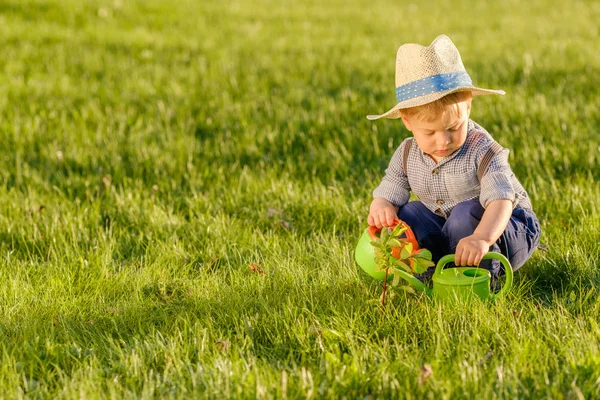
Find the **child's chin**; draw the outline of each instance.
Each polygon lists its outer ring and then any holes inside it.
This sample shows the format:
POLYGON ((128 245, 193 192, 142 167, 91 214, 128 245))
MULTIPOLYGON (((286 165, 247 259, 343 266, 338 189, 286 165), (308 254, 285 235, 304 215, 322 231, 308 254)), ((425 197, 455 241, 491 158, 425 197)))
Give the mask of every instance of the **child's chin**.
POLYGON ((437 157, 439 157, 444 158, 449 156, 455 153, 456 151, 456 149, 452 149, 444 152, 436 152, 433 154, 437 157))

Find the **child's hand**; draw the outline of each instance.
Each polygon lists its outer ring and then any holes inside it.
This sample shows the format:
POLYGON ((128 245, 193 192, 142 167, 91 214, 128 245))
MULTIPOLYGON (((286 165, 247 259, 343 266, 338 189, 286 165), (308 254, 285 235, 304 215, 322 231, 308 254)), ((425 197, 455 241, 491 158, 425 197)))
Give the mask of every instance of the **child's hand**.
POLYGON ((398 209, 392 204, 386 200, 382 198, 375 198, 372 202, 370 206, 370 212, 368 218, 368 222, 370 226, 376 226, 379 230, 383 227, 389 227, 393 225, 394 221, 397 217, 397 213, 398 209))
POLYGON ((458 243, 455 254, 455 265, 460 266, 478 266, 484 255, 488 253, 490 246, 486 240, 474 234, 461 239, 458 243))

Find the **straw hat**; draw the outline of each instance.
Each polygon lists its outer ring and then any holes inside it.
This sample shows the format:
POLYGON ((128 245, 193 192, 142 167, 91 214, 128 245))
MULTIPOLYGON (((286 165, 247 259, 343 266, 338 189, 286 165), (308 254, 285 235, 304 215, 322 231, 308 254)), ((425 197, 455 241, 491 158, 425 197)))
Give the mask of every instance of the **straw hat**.
POLYGON ((439 99, 451 93, 461 91, 471 91, 473 95, 492 94, 506 94, 503 90, 482 89, 474 86, 470 77, 464 67, 458 50, 450 38, 445 35, 440 35, 428 47, 411 43, 402 45, 398 50, 396 58, 396 96, 398 103, 393 108, 381 115, 367 115, 368 119, 373 120, 381 118, 400 118, 400 109, 408 108, 423 105, 439 99))

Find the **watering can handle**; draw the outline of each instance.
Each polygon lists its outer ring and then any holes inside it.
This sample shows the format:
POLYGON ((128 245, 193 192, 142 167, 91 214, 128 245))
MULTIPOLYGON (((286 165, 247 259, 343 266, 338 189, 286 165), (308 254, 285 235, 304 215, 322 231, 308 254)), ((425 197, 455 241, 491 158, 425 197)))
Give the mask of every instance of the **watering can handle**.
MULTIPOLYGON (((488 252, 481 260, 491 259, 495 259, 499 261, 503 264, 506 275, 506 280, 502 288, 498 293, 492 297, 495 298, 503 296, 509 291, 512 286, 513 280, 513 271, 509 261, 505 256, 500 253, 494 252, 488 252)), ((437 265, 435 270, 434 275, 438 275, 443 273, 443 269, 446 264, 454 261, 455 257, 454 253, 445 256, 440 259, 437 265)))
MULTIPOLYGON (((410 226, 403 221, 398 219, 394 219, 394 224, 389 228, 393 228, 399 224, 401 224, 408 229, 405 233, 407 239, 413 246, 413 251, 418 249, 418 242, 410 226)), ((374 226, 369 226, 367 231, 372 240, 376 240, 378 239, 376 234, 382 230, 374 226)))

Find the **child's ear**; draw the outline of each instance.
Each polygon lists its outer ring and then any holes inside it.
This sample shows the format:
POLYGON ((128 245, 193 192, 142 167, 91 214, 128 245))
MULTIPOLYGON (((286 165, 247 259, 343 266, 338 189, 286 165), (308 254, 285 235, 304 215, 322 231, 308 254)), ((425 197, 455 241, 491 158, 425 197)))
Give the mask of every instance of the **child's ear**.
POLYGON ((470 115, 472 100, 472 98, 470 99, 466 102, 466 105, 467 117, 471 116, 470 115))
POLYGON ((403 123, 408 131, 412 132, 410 121, 408 119, 405 115, 401 114, 401 118, 403 123))

